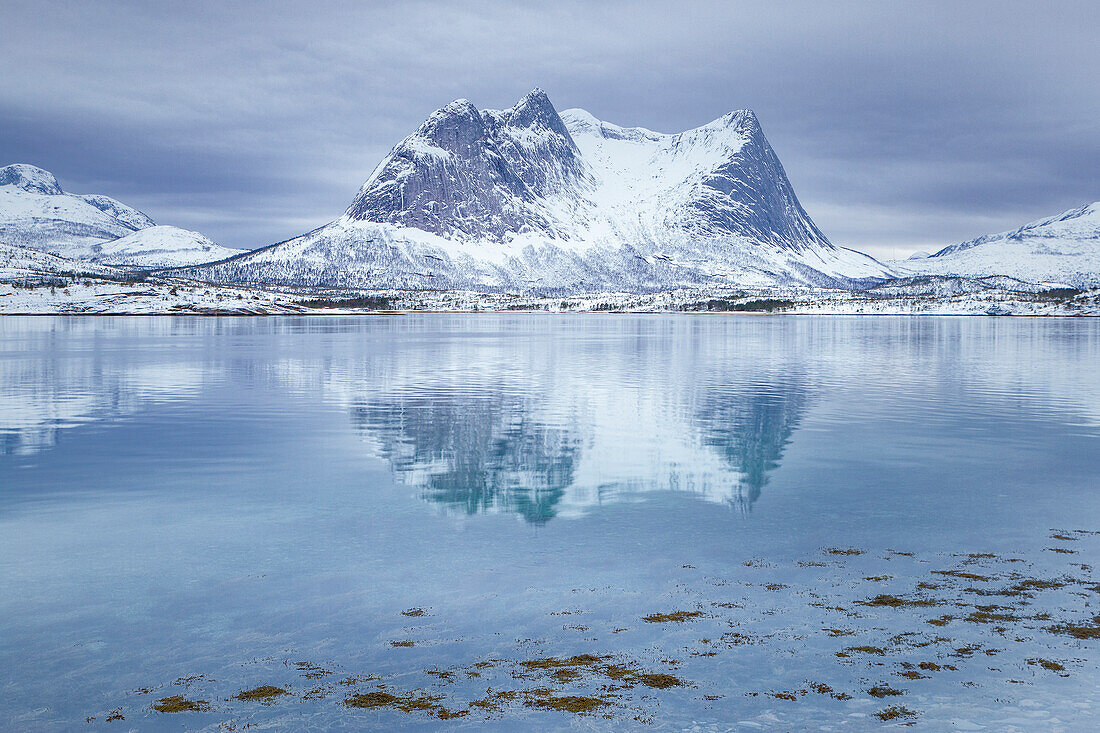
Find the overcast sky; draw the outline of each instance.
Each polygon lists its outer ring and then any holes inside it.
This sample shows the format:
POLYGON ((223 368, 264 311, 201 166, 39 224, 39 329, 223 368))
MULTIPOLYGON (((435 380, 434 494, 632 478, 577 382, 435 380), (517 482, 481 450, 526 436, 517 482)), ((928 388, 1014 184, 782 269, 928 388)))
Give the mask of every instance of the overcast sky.
POLYGON ((1094 2, 673 2, 460 2, 456 0, 385 2, 64 2, 4 0, 0 23, 0 163, 27 162, 52 170, 69 191, 106 193, 143 210, 159 222, 196 229, 228 246, 251 248, 297 235, 339 216, 382 156, 435 109, 460 96, 482 107, 508 107, 535 85, 544 88, 558 108, 583 107, 605 121, 671 132, 698 126, 737 108, 754 108, 807 211, 831 240, 885 258, 934 249, 1100 199, 1100 12, 1094 2))

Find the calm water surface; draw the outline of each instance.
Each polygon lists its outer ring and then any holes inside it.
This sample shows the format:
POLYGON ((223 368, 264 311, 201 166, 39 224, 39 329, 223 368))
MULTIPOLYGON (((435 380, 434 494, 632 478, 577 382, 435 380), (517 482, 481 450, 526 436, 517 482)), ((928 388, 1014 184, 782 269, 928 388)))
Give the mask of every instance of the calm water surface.
POLYGON ((892 703, 914 710, 918 727, 1085 730, 1100 724, 1099 642, 1059 636, 1027 621, 1007 632, 960 620, 935 629, 923 621, 952 609, 860 609, 855 600, 884 592, 901 595, 966 553, 997 554, 983 573, 1075 578, 1075 585, 1029 605, 1079 621, 1099 612, 1086 567, 1099 560, 1100 528, 1100 321, 1047 319, 670 316, 415 315, 353 318, 0 318, 0 729, 50 730, 96 729, 219 729, 219 725, 358 730, 444 726, 432 713, 347 709, 346 695, 378 689, 434 695, 451 710, 472 712, 445 725, 496 729, 617 728, 638 716, 648 729, 877 728, 875 712, 892 703), (680 677, 685 687, 623 689, 594 715, 577 716, 516 702, 488 710, 467 705, 491 690, 552 687, 564 694, 608 694, 608 679, 547 680, 516 665, 525 660, 585 652, 680 677), (948 660, 952 642, 908 646, 886 637, 919 631, 996 650, 956 658, 958 672, 899 680, 904 660, 948 660), (852 638, 890 650, 878 661, 834 656, 854 641, 820 631, 846 624, 852 638), (156 699, 175 694, 208 701, 209 712, 164 714, 149 708, 156 699), (269 706, 231 700, 239 690, 277 684, 293 693, 269 706), (684 623, 645 623, 642 616, 681 609, 704 613, 684 623), (906 695, 879 700, 862 690, 891 679, 906 695), (1051 552, 1053 529, 1071 532, 1073 554, 1051 552), (802 692, 807 680, 823 682, 853 699, 802 692), (1035 656, 1060 660, 1068 677, 1025 662, 1035 656), (864 555, 830 555, 828 547, 858 548, 864 555), (793 690, 794 702, 768 695, 793 690))

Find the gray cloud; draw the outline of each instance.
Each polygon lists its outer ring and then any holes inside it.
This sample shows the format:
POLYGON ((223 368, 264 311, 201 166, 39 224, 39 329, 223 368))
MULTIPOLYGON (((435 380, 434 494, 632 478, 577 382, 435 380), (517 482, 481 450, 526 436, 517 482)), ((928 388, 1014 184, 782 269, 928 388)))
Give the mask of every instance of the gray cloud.
POLYGON ((458 96, 482 106, 507 107, 535 84, 545 88, 559 108, 579 106, 606 120, 669 132, 696 126, 738 107, 755 108, 807 209, 834 242, 886 256, 947 244, 1100 199, 1100 100, 1093 75, 1100 62, 1093 9, 1086 2, 1022 3, 777 3, 477 2, 414 1, 397 3, 277 2, 255 3, 187 2, 7 3, 0 55, 0 162, 32 162, 55 172, 69 190, 103 192, 143 208, 159 221, 195 228, 230 246, 252 247, 287 238, 338 216, 381 157, 431 111, 458 96))

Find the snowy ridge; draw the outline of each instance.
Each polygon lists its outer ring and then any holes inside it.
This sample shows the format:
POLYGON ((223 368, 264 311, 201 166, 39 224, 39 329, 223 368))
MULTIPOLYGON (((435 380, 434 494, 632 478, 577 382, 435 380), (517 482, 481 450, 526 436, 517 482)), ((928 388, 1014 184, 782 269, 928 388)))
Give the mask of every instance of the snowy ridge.
POLYGON ((52 173, 28 164, 13 164, 0 168, 0 186, 11 186, 30 193, 37 193, 45 195, 60 195, 64 193, 57 179, 52 173))
POLYGON ((894 273, 870 256, 833 246, 804 213, 753 112, 739 110, 688 132, 669 135, 603 123, 580 109, 559 116, 543 91, 535 89, 509 110, 479 110, 466 100, 457 100, 433 113, 414 133, 401 141, 373 172, 341 219, 304 236, 180 274, 216 282, 262 282, 296 285, 565 293, 607 290, 650 291, 715 283, 755 285, 800 284, 849 287, 862 281, 888 279, 894 273))
POLYGON ((589 198, 604 220, 594 225, 608 228, 602 233, 624 237, 648 236, 654 239, 662 228, 681 228, 703 236, 739 236, 796 249, 834 248, 803 211, 786 179, 785 171, 763 135, 759 122, 750 109, 733 112, 704 126, 678 134, 661 134, 640 128, 624 128, 602 122, 583 110, 568 110, 561 116, 595 174, 596 185, 589 198))
POLYGON ((1100 288, 1100 201, 1070 210, 1059 215, 1038 220, 1011 231, 989 235, 947 247, 927 258, 893 263, 899 272, 969 276, 1003 275, 1036 283, 1061 284, 1081 288, 1100 288))

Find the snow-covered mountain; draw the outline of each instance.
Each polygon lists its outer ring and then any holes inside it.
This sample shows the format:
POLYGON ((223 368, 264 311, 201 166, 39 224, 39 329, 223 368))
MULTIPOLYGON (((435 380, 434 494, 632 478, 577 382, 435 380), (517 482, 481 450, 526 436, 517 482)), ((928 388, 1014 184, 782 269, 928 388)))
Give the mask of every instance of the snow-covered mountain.
POLYGON ((31 248, 63 257, 90 262, 138 267, 164 267, 194 264, 231 257, 240 251, 219 246, 197 233, 171 227, 159 227, 145 214, 110 197, 97 194, 67 194, 52 173, 28 164, 13 164, 0 169, 0 243, 31 248))
POLYGON ((1082 288, 1100 288, 1100 201, 1064 212, 1060 215, 1031 222, 1015 230, 986 236, 947 247, 926 258, 901 261, 893 264, 900 273, 956 275, 972 277, 1004 275, 1030 282, 1062 284, 1082 288))
POLYGON ((871 257, 832 245, 804 212, 752 111, 736 111, 701 127, 674 135, 603 123, 581 109, 559 115, 543 91, 535 89, 508 110, 481 110, 460 99, 434 112, 414 133, 400 142, 372 173, 342 217, 308 234, 222 262, 182 271, 189 276, 223 282, 250 281, 341 286, 565 292, 608 290, 646 291, 715 283, 754 285, 791 284, 851 285, 855 281, 893 276, 888 268, 871 257))
POLYGON ((64 192, 53 174, 31 165, 15 164, 0 168, 0 241, 41 250, 67 257, 84 257, 90 255, 94 246, 132 233, 154 223, 146 215, 111 198, 99 195, 80 196, 64 192))

